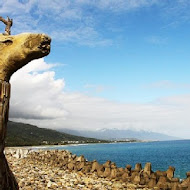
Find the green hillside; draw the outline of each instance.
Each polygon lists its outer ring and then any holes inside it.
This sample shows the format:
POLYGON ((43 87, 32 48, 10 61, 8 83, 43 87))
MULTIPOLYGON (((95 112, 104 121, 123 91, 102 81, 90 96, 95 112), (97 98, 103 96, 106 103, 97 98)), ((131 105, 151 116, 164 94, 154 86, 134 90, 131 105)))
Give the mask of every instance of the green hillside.
POLYGON ((39 127, 28 124, 20 123, 10 121, 8 122, 7 131, 6 146, 26 146, 47 145, 45 144, 52 145, 58 144, 77 143, 89 143, 106 142, 104 141, 91 138, 87 138, 79 136, 72 135, 45 128, 39 128, 39 127), (69 142, 71 141, 79 141, 77 142, 69 142))

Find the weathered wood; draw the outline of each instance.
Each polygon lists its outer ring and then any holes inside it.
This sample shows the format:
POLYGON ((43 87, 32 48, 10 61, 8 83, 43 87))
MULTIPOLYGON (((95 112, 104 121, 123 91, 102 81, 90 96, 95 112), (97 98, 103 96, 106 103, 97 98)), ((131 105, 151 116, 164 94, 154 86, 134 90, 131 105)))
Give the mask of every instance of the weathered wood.
POLYGON ((11 28, 13 24, 13 20, 8 17, 7 16, 7 20, 6 20, 2 17, 0 15, 0 21, 1 21, 6 25, 5 30, 4 36, 5 35, 11 35, 11 28))
POLYGON ((27 33, 14 36, 8 36, 0 34, 0 190, 15 190, 19 189, 17 182, 13 174, 10 169, 4 154, 5 142, 9 112, 10 87, 9 81, 12 74, 25 65, 31 61, 31 60, 43 57, 49 54, 50 50, 50 45, 51 39, 47 35, 43 34, 25 34, 27 33))
POLYGON ((6 135, 8 118, 9 108, 10 90, 10 85, 8 82, 0 80, 0 189, 3 190, 15 190, 19 189, 15 178, 10 169, 9 168, 7 161, 4 154, 5 141, 6 135))

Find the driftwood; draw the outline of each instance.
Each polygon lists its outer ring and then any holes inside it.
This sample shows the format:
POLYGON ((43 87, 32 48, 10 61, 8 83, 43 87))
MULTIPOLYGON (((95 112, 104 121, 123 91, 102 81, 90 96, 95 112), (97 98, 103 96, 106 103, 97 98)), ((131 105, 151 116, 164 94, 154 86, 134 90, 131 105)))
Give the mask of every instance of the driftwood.
POLYGON ((22 34, 14 36, 0 34, 0 39, 0 190, 15 190, 19 189, 18 185, 15 178, 13 174, 9 168, 7 161, 4 154, 5 142, 9 110, 10 88, 10 84, 9 81, 12 74, 32 60, 43 57, 49 54, 50 50, 50 45, 51 39, 47 36, 43 34, 22 34))
POLYGON ((5 35, 11 35, 11 28, 13 24, 13 20, 8 17, 7 16, 7 20, 6 20, 2 17, 0 15, 0 21, 1 21, 6 25, 5 30, 4 36, 5 35))

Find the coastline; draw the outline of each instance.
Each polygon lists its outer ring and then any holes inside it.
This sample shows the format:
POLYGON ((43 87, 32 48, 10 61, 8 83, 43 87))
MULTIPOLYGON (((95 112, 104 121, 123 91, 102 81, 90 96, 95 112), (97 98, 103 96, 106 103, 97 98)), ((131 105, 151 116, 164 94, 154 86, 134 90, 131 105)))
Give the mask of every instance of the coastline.
MULTIPOLYGON (((52 163, 47 163, 34 159, 34 155, 31 154, 31 151, 26 157, 21 154, 21 158, 17 158, 13 155, 7 152, 6 156, 10 166, 17 180, 19 185, 19 189, 31 190, 34 189, 42 190, 51 189, 55 190, 55 189, 59 190, 63 189, 64 190, 82 190, 80 189, 87 190, 111 190, 128 189, 132 190, 139 189, 135 184, 124 184, 119 181, 115 180, 105 179, 98 177, 96 173, 85 174, 80 171, 76 171, 65 168, 59 167, 52 163)), ((37 154, 38 158, 45 154, 46 156, 48 151, 44 151, 39 150, 40 154, 37 154)), ((62 151, 62 155, 66 154, 72 158, 72 154, 68 151, 62 151)), ((57 151, 49 151, 54 155, 58 153, 57 151)), ((143 188, 143 190, 150 190, 147 188, 143 188)), ((14 152, 16 149, 11 150, 14 152)), ((23 147, 22 150, 26 150, 23 147)), ((33 153, 38 153, 34 151, 33 153)))
POLYGON ((91 145, 92 144, 92 145, 107 144, 115 144, 128 143, 126 144, 131 143, 142 143, 157 142, 161 142, 159 141, 131 141, 133 142, 129 141, 121 141, 116 142, 106 142, 96 143, 98 142, 93 143, 73 143, 61 145, 45 145, 29 146, 17 146, 11 147, 13 146, 7 147, 4 148, 7 149, 34 149, 32 148, 39 149, 44 149, 50 147, 60 147, 75 146, 87 145, 91 145))
POLYGON ((163 185, 171 188, 183 186, 183 189, 187 189, 185 184, 190 183, 190 172, 188 175, 186 180, 181 181, 173 176, 174 172, 173 168, 171 167, 165 172, 156 173, 151 170, 151 164, 147 163, 144 170, 138 162, 133 170, 129 165, 124 168, 117 168, 114 162, 108 161, 102 165, 95 161, 89 162, 82 156, 77 156, 66 150, 40 150, 36 151, 31 149, 26 149, 22 147, 21 149, 15 148, 6 149, 6 156, 10 166, 19 183, 20 189, 64 189, 72 190, 79 189, 109 190, 130 189, 142 189, 147 190, 151 188, 158 189, 163 185))

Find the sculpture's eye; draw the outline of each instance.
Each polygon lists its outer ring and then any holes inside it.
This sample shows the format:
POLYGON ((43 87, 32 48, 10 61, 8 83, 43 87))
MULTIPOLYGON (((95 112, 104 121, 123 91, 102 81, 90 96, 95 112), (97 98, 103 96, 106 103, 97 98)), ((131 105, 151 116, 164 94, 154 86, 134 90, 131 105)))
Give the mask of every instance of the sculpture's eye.
POLYGON ((7 40, 0 42, 7 45, 11 45, 13 42, 13 41, 8 39, 9 40, 7 40))

